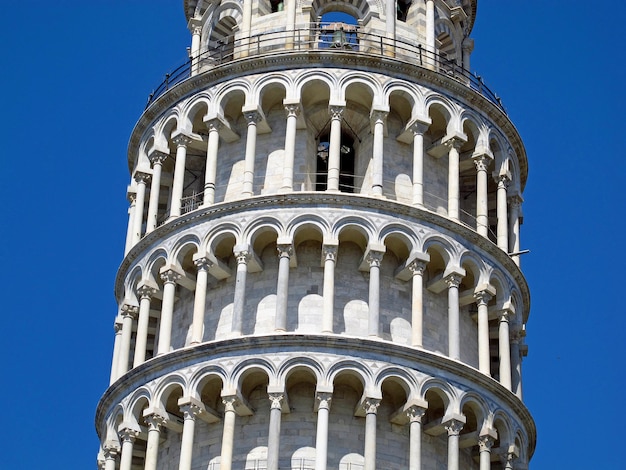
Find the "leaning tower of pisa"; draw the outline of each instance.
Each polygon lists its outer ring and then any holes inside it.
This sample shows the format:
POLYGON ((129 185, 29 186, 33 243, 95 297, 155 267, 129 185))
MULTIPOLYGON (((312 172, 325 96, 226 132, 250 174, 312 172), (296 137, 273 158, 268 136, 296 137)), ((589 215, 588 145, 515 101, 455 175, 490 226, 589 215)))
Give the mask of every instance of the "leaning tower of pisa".
POLYGON ((198 470, 307 469, 316 470, 527 469, 536 443, 535 425, 522 400, 522 359, 530 296, 519 262, 522 191, 528 174, 524 147, 500 100, 469 67, 477 0, 184 0, 184 12, 190 33, 189 62, 171 72, 151 96, 131 135, 128 152, 130 206, 125 254, 114 284, 118 306, 110 384, 97 406, 96 426, 100 441, 98 467, 107 470, 163 469, 198 470))

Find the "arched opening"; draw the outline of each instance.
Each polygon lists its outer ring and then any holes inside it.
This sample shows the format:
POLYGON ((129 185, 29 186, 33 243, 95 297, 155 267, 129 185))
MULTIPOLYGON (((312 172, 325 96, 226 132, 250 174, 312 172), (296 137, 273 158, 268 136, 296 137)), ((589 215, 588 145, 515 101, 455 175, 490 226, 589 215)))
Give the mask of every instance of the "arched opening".
POLYGON ((396 0, 396 8, 397 20, 402 22, 406 22, 410 6, 411 6, 412 2, 411 0, 396 0))
POLYGON ((347 13, 338 11, 331 11, 322 15, 319 27, 319 39, 318 43, 320 49, 329 49, 358 50, 358 23, 357 18, 347 13))
MULTIPOLYGON (((341 192, 353 193, 355 189, 355 182, 354 178, 355 166, 355 155, 354 138, 346 132, 342 130, 340 149, 340 165, 339 188, 341 192)), ((330 135, 328 125, 318 139, 316 166, 316 191, 323 191, 327 190, 328 166, 330 135)))

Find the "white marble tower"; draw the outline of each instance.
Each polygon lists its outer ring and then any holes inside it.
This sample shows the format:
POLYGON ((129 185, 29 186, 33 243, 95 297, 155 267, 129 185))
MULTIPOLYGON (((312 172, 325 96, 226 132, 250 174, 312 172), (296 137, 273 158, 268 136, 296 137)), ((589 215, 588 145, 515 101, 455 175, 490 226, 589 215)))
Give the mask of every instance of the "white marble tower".
POLYGON ((130 206, 125 255, 115 281, 118 310, 110 384, 97 407, 96 426, 101 444, 97 465, 104 470, 202 470, 293 469, 328 470, 527 469, 536 443, 535 425, 522 400, 522 359, 531 297, 519 262, 522 191, 528 174, 524 145, 498 97, 469 68, 477 0, 184 0, 184 12, 191 35, 189 62, 171 74, 152 95, 131 136, 128 152, 130 206))

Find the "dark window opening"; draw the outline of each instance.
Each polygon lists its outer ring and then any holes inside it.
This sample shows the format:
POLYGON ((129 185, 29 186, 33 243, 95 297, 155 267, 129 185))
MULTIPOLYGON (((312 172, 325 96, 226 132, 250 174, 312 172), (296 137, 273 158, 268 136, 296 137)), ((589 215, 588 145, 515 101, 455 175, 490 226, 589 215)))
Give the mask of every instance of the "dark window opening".
MULTIPOLYGON (((355 168, 355 160, 354 139, 344 132, 341 136, 340 153, 340 165, 339 188, 340 192, 355 193, 355 180, 354 176, 355 168)), ((320 137, 317 150, 316 184, 315 187, 316 191, 324 191, 327 189, 328 171, 329 147, 330 134, 325 134, 320 137)))
POLYGON ((409 0, 397 0, 396 8, 397 12, 397 20, 404 22, 406 21, 408 13, 408 11, 410 7, 412 2, 409 0))
POLYGON ((284 10, 284 1, 282 0, 270 0, 271 8, 271 13, 280 12, 284 10))

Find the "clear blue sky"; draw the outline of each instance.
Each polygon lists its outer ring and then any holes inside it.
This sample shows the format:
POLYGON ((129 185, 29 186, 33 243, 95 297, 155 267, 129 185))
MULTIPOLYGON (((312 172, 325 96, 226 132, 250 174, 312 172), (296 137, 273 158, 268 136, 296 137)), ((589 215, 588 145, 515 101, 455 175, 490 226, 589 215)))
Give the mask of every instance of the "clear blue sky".
MULTIPOLYGON (((0 231, 2 321, 0 398, 3 405, 0 469, 70 469, 94 468, 98 445, 93 420, 96 404, 108 383, 116 305, 113 294, 113 280, 122 256, 126 225, 126 147, 132 127, 142 112, 147 95, 160 81, 164 73, 184 60, 189 42, 181 0, 30 1, 0 0, 1 86, 2 227, 0 231)), ((528 330, 529 357, 524 362, 525 398, 538 426, 538 443, 532 469, 602 469, 623 467, 621 447, 624 393, 626 309, 623 293, 625 259, 618 240, 624 240, 626 158, 624 25, 626 2, 479 0, 472 65, 502 98, 526 145, 530 169, 524 204, 523 247, 532 251, 523 257, 523 267, 532 290, 532 307, 528 330)))

